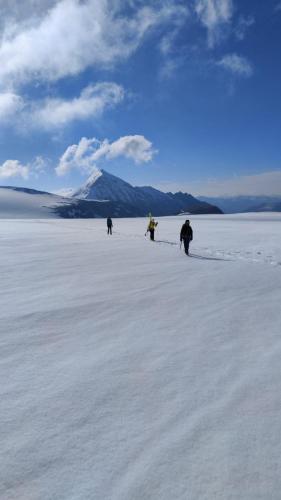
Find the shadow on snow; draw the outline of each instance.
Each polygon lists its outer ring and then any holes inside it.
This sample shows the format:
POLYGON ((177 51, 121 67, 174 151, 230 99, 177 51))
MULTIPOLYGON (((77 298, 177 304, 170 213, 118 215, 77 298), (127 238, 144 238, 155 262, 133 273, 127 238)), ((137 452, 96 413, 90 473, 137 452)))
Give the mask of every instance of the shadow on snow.
POLYGON ((178 243, 172 242, 165 240, 154 240, 155 243, 163 243, 168 244, 174 246, 178 246, 178 243))
POLYGON ((208 257, 195 254, 191 253, 190 252, 189 257, 190 257, 202 260, 219 261, 230 261, 230 259, 227 259, 215 257, 208 257))

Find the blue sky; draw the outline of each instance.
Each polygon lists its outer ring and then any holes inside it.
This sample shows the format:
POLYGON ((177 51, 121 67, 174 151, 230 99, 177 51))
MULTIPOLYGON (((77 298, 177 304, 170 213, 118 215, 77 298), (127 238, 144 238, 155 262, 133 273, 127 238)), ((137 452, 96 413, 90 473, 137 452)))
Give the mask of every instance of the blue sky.
POLYGON ((281 194, 281 101, 280 97, 281 79, 280 51, 281 43, 281 1, 275 0, 260 1, 250 0, 24 0, 19 4, 18 0, 0 1, 0 185, 19 185, 55 191, 67 187, 77 187, 84 182, 94 168, 103 168, 137 185, 153 185, 164 190, 182 190, 204 195, 265 194, 281 194))

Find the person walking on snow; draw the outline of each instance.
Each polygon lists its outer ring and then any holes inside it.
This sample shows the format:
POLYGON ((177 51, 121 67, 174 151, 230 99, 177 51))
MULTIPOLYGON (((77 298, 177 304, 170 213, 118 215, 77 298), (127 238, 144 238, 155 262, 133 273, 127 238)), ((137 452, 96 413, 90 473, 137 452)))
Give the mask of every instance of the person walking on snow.
POLYGON ((154 233, 156 228, 158 224, 158 222, 157 222, 152 218, 151 217, 147 230, 147 232, 151 233, 150 234, 150 238, 153 242, 154 240, 154 233))
POLYGON ((112 229, 113 225, 112 220, 109 216, 107 219, 107 230, 108 228, 107 234, 113 235, 112 234, 112 229))
POLYGON ((184 247, 186 255, 189 255, 189 245, 193 238, 193 231, 190 225, 190 221, 188 220, 186 220, 181 229, 180 235, 180 239, 181 243, 183 240, 184 244, 184 247))

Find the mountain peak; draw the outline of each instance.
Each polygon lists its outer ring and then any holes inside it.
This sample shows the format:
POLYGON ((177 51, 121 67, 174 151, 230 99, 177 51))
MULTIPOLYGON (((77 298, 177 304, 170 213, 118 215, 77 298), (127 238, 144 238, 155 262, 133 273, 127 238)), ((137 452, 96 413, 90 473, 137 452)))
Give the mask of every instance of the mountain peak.
POLYGON ((101 170, 95 169, 82 187, 73 193, 73 197, 81 199, 93 200, 112 201, 131 201, 132 194, 134 193, 134 188, 128 183, 102 169, 101 170))

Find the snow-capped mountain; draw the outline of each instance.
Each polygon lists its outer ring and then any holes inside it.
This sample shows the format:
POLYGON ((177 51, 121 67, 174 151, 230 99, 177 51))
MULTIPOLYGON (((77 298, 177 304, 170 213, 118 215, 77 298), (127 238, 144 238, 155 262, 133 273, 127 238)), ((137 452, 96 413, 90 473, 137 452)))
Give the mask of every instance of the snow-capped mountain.
POLYGON ((83 186, 73 193, 73 197, 82 200, 118 201, 132 207, 135 212, 135 216, 143 216, 150 212, 157 216, 166 215, 175 215, 182 212, 199 213, 222 213, 218 208, 209 204, 198 200, 192 196, 187 194, 181 193, 174 194, 170 193, 164 193, 154 188, 148 186, 144 187, 134 187, 127 182, 103 170, 96 170, 89 178, 83 186))
POLYGON ((140 191, 121 179, 103 170, 96 170, 88 179, 84 185, 76 191, 74 192, 72 196, 79 199, 111 201, 119 201, 132 204, 134 204, 145 198, 140 191))

